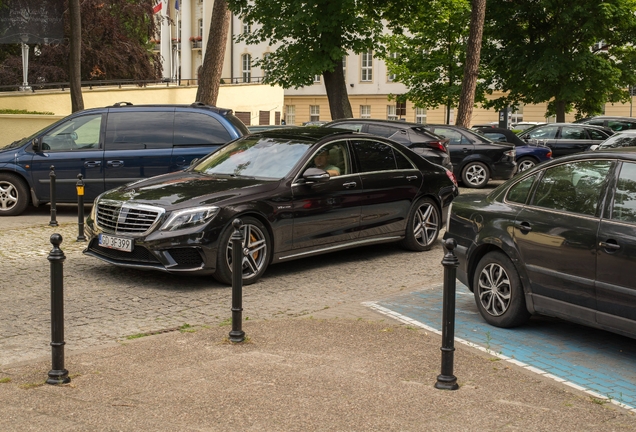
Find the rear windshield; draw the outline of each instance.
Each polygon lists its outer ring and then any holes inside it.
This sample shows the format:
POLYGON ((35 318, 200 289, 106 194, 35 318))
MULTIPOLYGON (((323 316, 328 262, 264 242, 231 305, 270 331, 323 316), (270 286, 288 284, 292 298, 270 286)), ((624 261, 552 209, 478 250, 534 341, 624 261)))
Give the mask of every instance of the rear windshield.
POLYGON ((229 114, 225 117, 241 132, 242 135, 246 135, 250 133, 246 126, 245 125, 242 121, 232 114, 229 114))

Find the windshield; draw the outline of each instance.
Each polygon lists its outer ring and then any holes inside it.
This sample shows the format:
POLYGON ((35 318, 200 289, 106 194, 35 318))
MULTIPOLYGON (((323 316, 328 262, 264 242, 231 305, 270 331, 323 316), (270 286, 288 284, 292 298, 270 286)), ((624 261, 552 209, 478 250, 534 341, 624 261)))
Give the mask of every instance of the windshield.
POLYGON ((636 146, 636 134, 630 133, 631 134, 623 133, 619 133, 609 138, 600 144, 597 149, 598 150, 608 149, 612 148, 629 147, 636 146))
POLYGON ((247 136, 231 143, 211 154, 194 167, 192 171, 210 175, 222 175, 279 179, 284 178, 302 157, 313 143, 296 139, 276 138, 257 136, 247 136))

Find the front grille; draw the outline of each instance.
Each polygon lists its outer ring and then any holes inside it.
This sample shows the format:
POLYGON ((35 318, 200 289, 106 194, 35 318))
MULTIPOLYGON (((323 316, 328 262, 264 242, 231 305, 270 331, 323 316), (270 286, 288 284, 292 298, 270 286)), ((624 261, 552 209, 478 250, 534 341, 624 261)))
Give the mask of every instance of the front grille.
POLYGON ((140 246, 135 246, 132 252, 121 251, 115 249, 105 248, 99 245, 97 239, 93 239, 89 245, 88 249, 97 254, 120 262, 141 263, 159 263, 159 260, 145 248, 140 246))
POLYGON ((193 268, 194 267, 202 267, 202 259, 200 254, 197 249, 193 248, 175 248, 168 251, 176 263, 181 267, 193 268))
POLYGON ((116 201, 105 200, 97 202, 96 222, 98 226, 105 231, 120 234, 126 234, 139 236, 149 232, 165 211, 161 208, 144 205, 133 205, 116 201))

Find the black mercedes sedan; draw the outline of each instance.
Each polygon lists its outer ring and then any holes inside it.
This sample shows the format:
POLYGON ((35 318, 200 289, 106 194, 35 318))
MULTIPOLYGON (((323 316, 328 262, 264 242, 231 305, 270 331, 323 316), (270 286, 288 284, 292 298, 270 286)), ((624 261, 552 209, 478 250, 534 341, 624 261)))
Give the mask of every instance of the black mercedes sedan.
POLYGON ((501 327, 511 327, 523 324, 534 313, 557 317, 636 338, 636 280, 630 270, 636 263, 636 148, 583 153, 550 161, 524 172, 497 188, 487 196, 463 195, 453 202, 445 237, 455 239, 457 256, 459 260, 458 279, 472 290, 481 315, 490 324, 501 327))
POLYGON ((142 269, 152 269, 181 274, 211 274, 222 283, 231 284, 231 248, 232 220, 241 218, 244 241, 243 278, 245 284, 253 283, 262 276, 269 264, 370 244, 400 242, 407 250, 427 251, 435 242, 447 214, 447 208, 458 192, 454 176, 449 170, 425 160, 404 146, 387 139, 340 129, 297 127, 271 130, 242 137, 225 145, 183 171, 142 180, 108 191, 97 197, 85 227, 90 244, 83 253, 119 266, 142 269))

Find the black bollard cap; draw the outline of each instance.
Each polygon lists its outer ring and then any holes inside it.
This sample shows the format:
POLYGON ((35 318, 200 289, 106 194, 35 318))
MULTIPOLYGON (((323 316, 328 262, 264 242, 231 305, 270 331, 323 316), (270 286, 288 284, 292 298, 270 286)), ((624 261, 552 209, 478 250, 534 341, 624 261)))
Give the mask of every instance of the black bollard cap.
POLYGON ((59 246, 62 242, 63 241, 63 237, 59 234, 57 233, 55 233, 51 235, 50 240, 51 244, 56 248, 59 248, 59 246))
POLYGON ((444 245, 445 249, 449 251, 449 252, 454 250, 456 248, 457 244, 456 240, 453 238, 449 238, 445 240, 444 241, 444 245))

